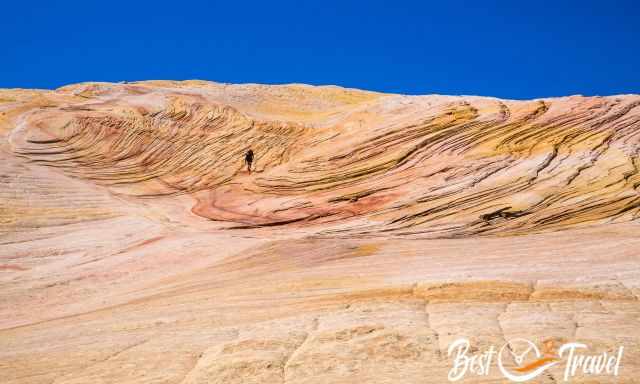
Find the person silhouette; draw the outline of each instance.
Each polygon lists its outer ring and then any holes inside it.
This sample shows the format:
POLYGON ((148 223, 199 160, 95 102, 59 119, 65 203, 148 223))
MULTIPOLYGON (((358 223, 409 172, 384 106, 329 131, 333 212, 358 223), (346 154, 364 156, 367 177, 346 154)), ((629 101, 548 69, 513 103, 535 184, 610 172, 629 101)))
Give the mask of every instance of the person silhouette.
POLYGON ((253 161, 254 155, 254 154, 251 148, 246 152, 245 157, 245 161, 247 165, 247 168, 248 172, 251 172, 251 166, 253 161))

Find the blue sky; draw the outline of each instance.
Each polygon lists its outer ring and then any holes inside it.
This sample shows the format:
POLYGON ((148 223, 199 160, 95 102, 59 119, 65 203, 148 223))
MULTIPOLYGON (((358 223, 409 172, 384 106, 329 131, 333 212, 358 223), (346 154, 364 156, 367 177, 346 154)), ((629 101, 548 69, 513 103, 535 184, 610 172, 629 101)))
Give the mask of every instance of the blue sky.
POLYGON ((640 92, 640 1, 402 1, 264 1, 260 2, 218 1, 19 1, 7 0, 2 3, 0 63, 0 87, 51 88, 82 81, 111 81, 157 79, 201 79, 224 82, 336 84, 344 86, 407 94, 450 94, 483 95, 518 99, 575 94, 600 95, 640 92))

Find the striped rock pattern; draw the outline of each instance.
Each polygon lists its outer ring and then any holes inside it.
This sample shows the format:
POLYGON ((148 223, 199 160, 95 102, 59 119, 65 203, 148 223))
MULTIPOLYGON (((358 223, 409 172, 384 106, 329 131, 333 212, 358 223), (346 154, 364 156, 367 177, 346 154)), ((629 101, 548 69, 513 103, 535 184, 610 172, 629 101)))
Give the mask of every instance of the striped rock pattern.
MULTIPOLYGON (((239 98, 231 85, 221 97, 219 90, 195 94, 168 88, 157 89, 143 84, 134 86, 105 86, 93 90, 96 100, 48 107, 29 113, 10 137, 13 153, 34 163, 58 168, 66 174, 107 187, 120 194, 150 197, 161 195, 191 194, 197 198, 194 213, 213 220, 223 217, 251 226, 298 225, 313 227, 323 233, 372 234, 383 232, 439 237, 452 237, 492 234, 519 234, 590 224, 631 221, 637 217, 640 206, 638 165, 640 110, 639 96, 597 97, 576 97, 529 101, 503 101, 495 99, 430 96, 412 97, 365 94, 333 107, 309 121, 292 116, 289 120, 274 120, 255 112, 254 104, 229 106, 226 98, 239 98), (257 155, 255 173, 243 172, 243 154, 251 147, 257 155), (223 193, 233 193, 234 199, 218 198, 223 193)), ((89 91, 85 88, 65 90, 78 96, 89 91)), ((272 95, 266 89, 256 96, 266 99, 272 95)))
MULTIPOLYGON (((477 351, 521 337, 542 345, 579 341, 588 344, 594 353, 626 347, 620 376, 577 374, 572 383, 635 383, 640 375, 640 195, 640 95, 596 97, 577 96, 521 101, 479 97, 391 95, 336 87, 236 85, 194 81, 149 81, 132 83, 82 83, 54 90, 0 90, 0 381, 10 383, 445 383, 451 364, 446 348, 457 338, 466 337, 477 351), (256 153, 252 172, 247 172, 243 154, 250 148, 256 153)), ((487 376, 468 375, 462 382, 505 383, 494 362, 487 376)), ((563 369, 556 366, 531 382, 562 382, 563 369)))

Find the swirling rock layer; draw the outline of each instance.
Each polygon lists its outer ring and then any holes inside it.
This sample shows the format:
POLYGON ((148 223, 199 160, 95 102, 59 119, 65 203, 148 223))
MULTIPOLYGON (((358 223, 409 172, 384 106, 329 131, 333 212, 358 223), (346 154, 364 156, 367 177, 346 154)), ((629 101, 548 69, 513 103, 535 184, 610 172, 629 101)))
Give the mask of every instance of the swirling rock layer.
MULTIPOLYGON (((445 350, 456 337, 467 337, 480 348, 518 337, 544 342, 583 341, 599 351, 625 346, 624 372, 619 378, 596 377, 597 382, 633 382, 640 371, 638 217, 640 213, 640 96, 570 97, 520 101, 478 97, 392 95, 333 87, 237 85, 192 81, 154 81, 125 84, 85 83, 54 90, 0 90, 0 303, 0 377, 15 383, 163 382, 168 383, 260 383, 445 382, 450 363, 445 350), (242 159, 250 147, 256 155, 253 170, 248 173, 242 159)), ((468 377, 470 382, 502 382, 496 367, 487 377, 468 377)), ((561 380, 562 371, 552 370, 538 382, 561 380)))
POLYGON ((242 95, 246 87, 209 85, 200 88, 156 87, 144 83, 135 86, 91 85, 71 87, 49 96, 51 105, 22 114, 19 126, 9 134, 12 153, 35 163, 57 168, 67 175, 101 185, 118 194, 146 197, 187 194, 197 199, 192 212, 210 220, 227 220, 249 226, 268 226, 294 224, 322 233, 359 234, 395 233, 439 237, 452 237, 493 234, 519 234, 635 219, 640 208, 638 165, 640 100, 638 96, 578 97, 530 101, 504 101, 487 98, 427 96, 416 97, 383 95, 344 90, 301 87, 256 88, 252 98, 242 95), (254 173, 243 172, 243 154, 251 147, 257 155, 254 173), (306 95, 305 104, 298 106, 294 100, 299 93, 306 95), (62 98, 84 97, 83 101, 58 100, 62 98), (268 116, 269 107, 277 111, 268 116))

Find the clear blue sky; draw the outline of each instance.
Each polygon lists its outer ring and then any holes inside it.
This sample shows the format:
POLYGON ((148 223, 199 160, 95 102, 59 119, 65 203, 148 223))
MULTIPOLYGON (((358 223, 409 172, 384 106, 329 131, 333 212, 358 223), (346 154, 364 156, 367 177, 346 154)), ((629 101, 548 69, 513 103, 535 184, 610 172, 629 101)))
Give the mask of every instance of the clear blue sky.
POLYGON ((640 1, 489 1, 375 1, 190 1, 186 0, 160 1, 42 1, 6 0, 2 3, 0 59, 0 87, 54 88, 74 82, 161 79, 201 79, 224 82, 335 84, 350 87, 409 94, 474 94, 517 99, 575 94, 598 95, 640 92, 640 1))

